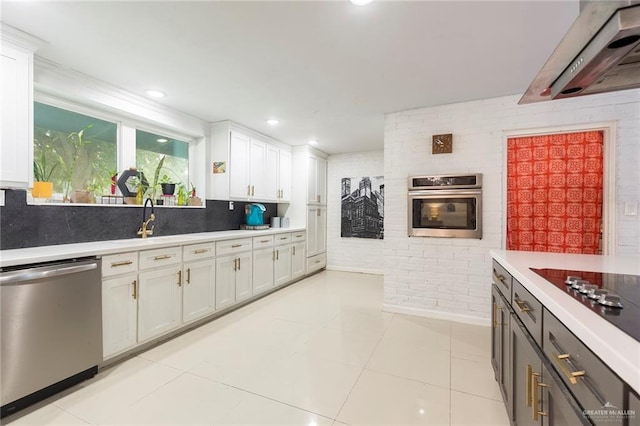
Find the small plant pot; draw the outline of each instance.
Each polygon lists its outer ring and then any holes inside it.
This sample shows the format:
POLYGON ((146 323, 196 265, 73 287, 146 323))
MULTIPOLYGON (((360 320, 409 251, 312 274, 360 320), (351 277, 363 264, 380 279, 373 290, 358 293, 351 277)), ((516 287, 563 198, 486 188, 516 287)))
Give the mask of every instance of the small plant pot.
POLYGON ((71 198, 71 202, 74 203, 92 203, 92 198, 93 200, 92 194, 88 191, 81 190, 77 190, 72 192, 71 198))
POLYGON ((161 186, 163 195, 173 195, 175 191, 175 188, 176 184, 172 183, 162 183, 161 186))
POLYGON ((32 194, 33 198, 51 198, 53 193, 53 182, 47 182, 37 181, 33 183, 32 194))

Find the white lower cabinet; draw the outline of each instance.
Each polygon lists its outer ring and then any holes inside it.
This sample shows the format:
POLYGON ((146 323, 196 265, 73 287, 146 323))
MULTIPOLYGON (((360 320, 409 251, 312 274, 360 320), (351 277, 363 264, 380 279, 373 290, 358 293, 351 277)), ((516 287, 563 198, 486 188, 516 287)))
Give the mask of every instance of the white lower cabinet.
POLYGON ((253 251, 253 294, 259 294, 273 287, 274 283, 274 268, 275 252, 272 246, 259 249, 253 251))
POLYGON ((177 327, 180 323, 181 316, 182 270, 179 264, 150 271, 140 272, 139 277, 138 322, 138 341, 142 342, 165 333, 177 327))
POLYGON ((307 224, 308 228, 306 237, 307 241, 307 256, 311 257, 317 254, 326 252, 326 231, 327 211, 326 206, 308 206, 307 215, 307 224))
POLYGON ((249 298, 252 294, 252 252, 246 252, 233 255, 216 258, 216 311, 232 305, 242 300, 249 298))
POLYGON ((216 267, 214 259, 208 259, 183 264, 183 275, 184 279, 182 299, 182 321, 186 323, 203 317, 215 311, 215 269, 216 267))
POLYGON ((277 286, 283 285, 291 280, 292 264, 292 244, 287 244, 275 247, 274 277, 274 285, 277 286))
POLYGON ((307 242, 303 241, 292 244, 291 253, 291 280, 296 279, 305 275, 306 265, 306 243, 307 242))
POLYGON ((103 355, 105 359, 112 355, 126 350, 135 346, 137 339, 137 272, 118 277, 102 280, 102 306, 103 328, 103 355))
POLYGON ((238 260, 238 266, 235 274, 236 282, 236 302, 238 302, 251 297, 253 293, 252 284, 253 275, 252 272, 252 252, 245 252, 247 253, 242 253, 237 256, 238 260))

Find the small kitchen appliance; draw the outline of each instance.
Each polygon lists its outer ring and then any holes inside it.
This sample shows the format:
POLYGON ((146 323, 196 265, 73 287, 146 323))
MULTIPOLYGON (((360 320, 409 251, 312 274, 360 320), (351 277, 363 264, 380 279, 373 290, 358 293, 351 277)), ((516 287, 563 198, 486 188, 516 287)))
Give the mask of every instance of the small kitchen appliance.
POLYGON ((640 342, 640 276, 610 273, 593 272, 553 269, 546 268, 542 269, 530 268, 536 273, 593 312, 611 323, 621 330, 640 342))
POLYGON ((245 206, 245 210, 246 224, 250 226, 257 226, 264 225, 263 215, 267 208, 262 204, 257 203, 253 203, 245 206))

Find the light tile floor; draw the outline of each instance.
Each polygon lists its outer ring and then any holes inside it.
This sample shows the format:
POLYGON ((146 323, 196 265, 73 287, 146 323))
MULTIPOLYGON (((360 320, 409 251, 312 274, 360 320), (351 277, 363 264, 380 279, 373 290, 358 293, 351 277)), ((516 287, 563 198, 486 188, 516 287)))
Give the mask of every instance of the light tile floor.
POLYGON ((101 371, 96 377, 4 421, 16 425, 321 425, 508 425, 508 420, 490 364, 490 328, 382 312, 382 276, 324 271, 108 369, 101 371))

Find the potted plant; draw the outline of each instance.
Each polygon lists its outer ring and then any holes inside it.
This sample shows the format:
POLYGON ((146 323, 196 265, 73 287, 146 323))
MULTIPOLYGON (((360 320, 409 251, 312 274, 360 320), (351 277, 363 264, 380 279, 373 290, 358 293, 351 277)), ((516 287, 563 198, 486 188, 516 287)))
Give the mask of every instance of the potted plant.
POLYGON ((33 164, 34 174, 34 183, 32 191, 32 196, 36 198, 51 198, 53 191, 53 184, 51 181, 51 175, 58 165, 56 162, 50 169, 47 169, 47 165, 45 153, 43 150, 39 160, 34 160, 33 164))
POLYGON ((160 183, 162 190, 163 195, 173 195, 175 191, 176 184, 172 182, 168 175, 164 174, 161 179, 160 183))

